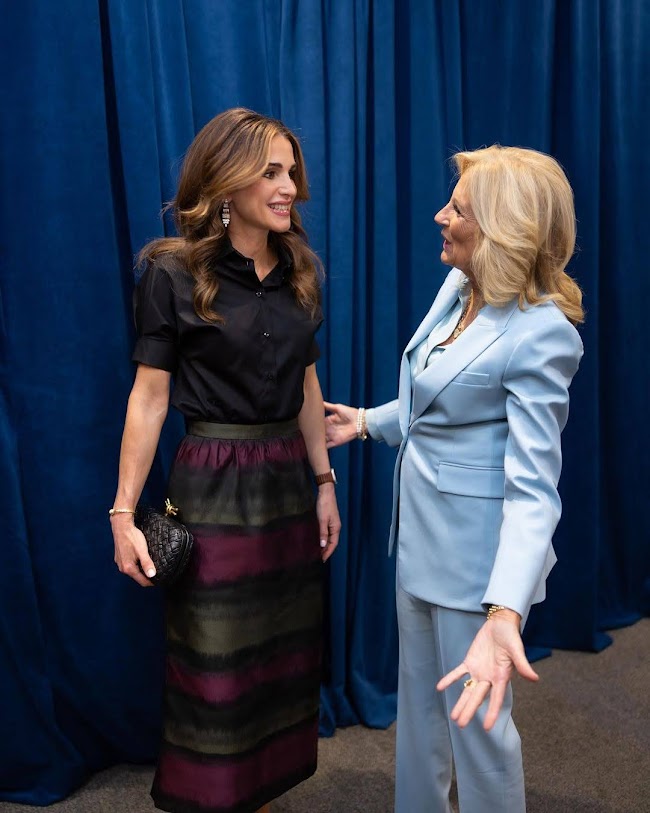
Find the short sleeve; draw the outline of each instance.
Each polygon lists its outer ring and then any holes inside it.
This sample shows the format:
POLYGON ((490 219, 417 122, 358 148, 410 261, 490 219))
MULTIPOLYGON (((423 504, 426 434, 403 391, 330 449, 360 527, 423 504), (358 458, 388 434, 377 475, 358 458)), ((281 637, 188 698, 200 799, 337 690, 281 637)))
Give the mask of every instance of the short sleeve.
POLYGON ((314 338, 310 347, 307 357, 307 362, 306 366, 309 366, 313 364, 320 358, 321 354, 319 345, 316 339, 314 338))
MULTIPOLYGON (((307 361, 306 366, 310 366, 320 359, 321 355, 320 347, 314 335, 312 342, 307 355, 307 361)), ((318 306, 317 311, 314 317, 315 327, 314 334, 318 332, 324 320, 324 318, 321 307, 318 306)))
POLYGON ((177 365, 177 354, 178 337, 173 287, 167 271, 155 264, 149 264, 134 292, 134 314, 138 339, 132 356, 132 361, 174 373, 177 365))

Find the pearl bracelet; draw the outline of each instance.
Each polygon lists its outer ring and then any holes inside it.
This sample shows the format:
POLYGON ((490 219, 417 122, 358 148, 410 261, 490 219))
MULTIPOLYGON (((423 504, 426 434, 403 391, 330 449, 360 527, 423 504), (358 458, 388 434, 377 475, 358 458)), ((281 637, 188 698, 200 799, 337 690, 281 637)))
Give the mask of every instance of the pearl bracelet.
POLYGON ((504 605, 490 605, 487 612, 486 620, 490 620, 497 612, 507 609, 504 605))
POLYGON ((364 408, 359 408, 358 410, 356 426, 356 432, 357 436, 360 440, 365 441, 368 437, 368 433, 366 421, 365 417, 366 409, 364 408))

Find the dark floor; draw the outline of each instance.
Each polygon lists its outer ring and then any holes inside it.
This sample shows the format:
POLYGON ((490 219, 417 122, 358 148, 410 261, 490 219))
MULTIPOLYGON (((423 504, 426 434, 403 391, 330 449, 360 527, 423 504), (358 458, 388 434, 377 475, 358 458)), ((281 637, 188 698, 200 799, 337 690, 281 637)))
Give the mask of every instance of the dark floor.
MULTIPOLYGON (((553 657, 535 664, 542 680, 536 685, 516 681, 515 719, 523 739, 529 813, 650 813, 650 619, 645 619, 632 627, 614 632, 614 645, 599 654, 554 651, 553 657)), ((337 731, 336 736, 320 741, 320 758, 318 774, 274 803, 273 813, 392 813, 394 754, 394 726, 386 731, 372 730, 359 726, 337 731)), ((66 801, 46 808, 56 813, 153 813, 154 807, 148 795, 153 769, 122 765, 97 775, 66 801)), ((28 807, 0 802, 0 813, 27 813, 28 807)))

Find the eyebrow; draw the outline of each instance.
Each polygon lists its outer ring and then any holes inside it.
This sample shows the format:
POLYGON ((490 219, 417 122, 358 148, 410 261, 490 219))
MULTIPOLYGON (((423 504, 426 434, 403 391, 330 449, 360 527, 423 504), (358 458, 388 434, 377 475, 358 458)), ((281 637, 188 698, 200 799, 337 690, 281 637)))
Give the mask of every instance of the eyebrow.
POLYGON ((471 218, 473 215, 471 207, 468 205, 467 207, 459 202, 457 198, 452 194, 451 203, 457 207, 462 214, 466 215, 471 218))
MULTIPOLYGON (((267 168, 283 169, 283 165, 280 163, 270 162, 268 163, 267 168)), ((297 168, 297 167, 296 163, 294 163, 289 167, 289 171, 290 171, 297 168)))

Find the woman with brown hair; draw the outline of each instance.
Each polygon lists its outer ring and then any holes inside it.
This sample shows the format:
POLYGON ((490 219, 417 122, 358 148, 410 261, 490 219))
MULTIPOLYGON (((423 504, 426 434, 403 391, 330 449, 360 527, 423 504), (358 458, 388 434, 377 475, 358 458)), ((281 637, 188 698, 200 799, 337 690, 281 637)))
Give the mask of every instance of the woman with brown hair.
POLYGON ((314 336, 321 323, 319 261, 307 245, 295 204, 309 197, 304 162, 298 139, 281 122, 244 109, 231 109, 213 118, 197 136, 186 154, 173 210, 179 237, 155 239, 139 255, 146 268, 136 292, 137 341, 133 358, 139 365, 129 400, 121 450, 118 487, 111 518, 118 569, 145 587, 155 575, 143 535, 133 524, 133 512, 149 472, 170 400, 185 418, 187 433, 178 448, 169 478, 168 497, 196 540, 188 569, 167 595, 167 658, 163 740, 152 793, 157 808, 178 813, 268 810, 268 802, 312 774, 316 767, 320 674, 321 566, 337 546, 340 524, 325 439, 323 401, 315 367, 319 352, 314 336), (315 499, 312 472, 319 490, 315 499))

